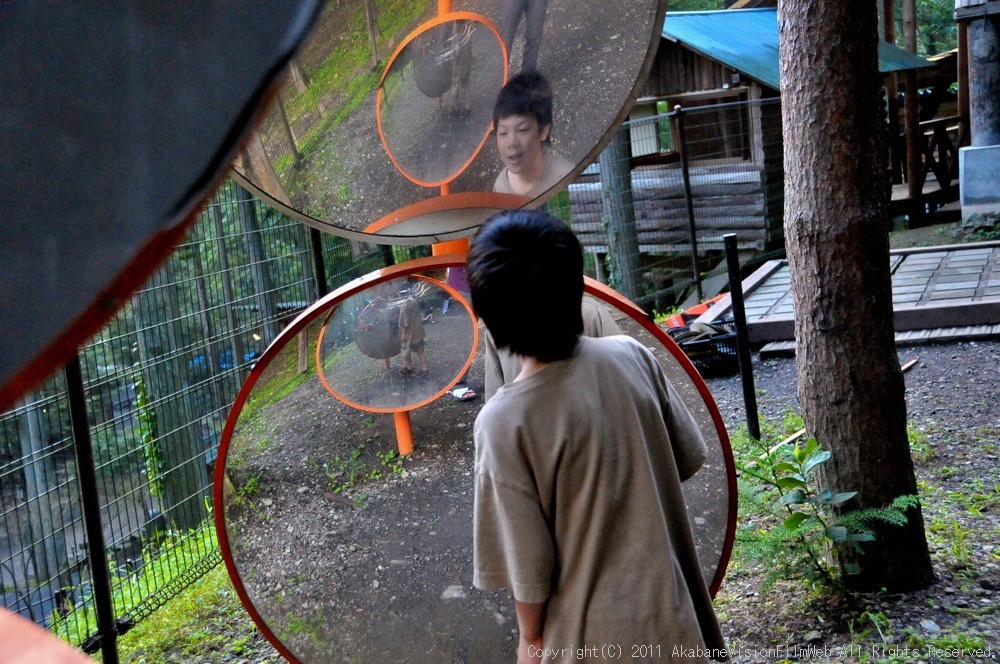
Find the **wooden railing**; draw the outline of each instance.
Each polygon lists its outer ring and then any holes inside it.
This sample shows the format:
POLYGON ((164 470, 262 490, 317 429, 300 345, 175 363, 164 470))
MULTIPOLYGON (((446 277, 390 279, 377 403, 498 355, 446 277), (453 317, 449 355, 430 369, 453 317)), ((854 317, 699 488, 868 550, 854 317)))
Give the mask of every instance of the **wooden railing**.
POLYGON ((921 192, 929 174, 933 173, 941 188, 947 188, 958 179, 959 169, 958 149, 964 144, 968 129, 967 119, 962 116, 952 116, 926 121, 919 123, 920 133, 920 144, 922 155, 922 165, 919 172, 919 181, 915 190, 921 192))

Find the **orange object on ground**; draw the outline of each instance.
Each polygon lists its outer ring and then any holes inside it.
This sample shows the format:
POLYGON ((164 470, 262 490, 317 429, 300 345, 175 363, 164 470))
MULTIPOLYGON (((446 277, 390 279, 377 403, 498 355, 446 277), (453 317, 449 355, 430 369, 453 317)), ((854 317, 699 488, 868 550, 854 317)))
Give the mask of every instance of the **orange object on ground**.
POLYGON ((680 313, 668 318, 663 324, 664 327, 673 328, 685 327, 693 320, 704 313, 727 294, 723 293, 689 308, 680 313))

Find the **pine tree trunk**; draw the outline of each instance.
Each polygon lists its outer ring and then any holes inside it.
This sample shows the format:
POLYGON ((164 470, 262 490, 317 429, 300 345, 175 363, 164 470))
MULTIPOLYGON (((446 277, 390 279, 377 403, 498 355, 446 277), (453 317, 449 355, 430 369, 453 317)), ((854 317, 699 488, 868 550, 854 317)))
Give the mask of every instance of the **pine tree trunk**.
MULTIPOLYGON (((869 0, 783 0, 779 8, 786 185, 785 229, 795 311, 796 359, 799 398, 808 431, 833 454, 826 468, 827 481, 834 490, 859 492, 846 508, 885 506, 898 496, 917 492, 907 437, 904 383, 894 343, 888 245, 887 192, 879 133, 876 5, 869 0)), ((933 577, 920 511, 911 509, 906 527, 883 527, 857 560, 863 572, 843 579, 851 587, 873 590, 884 587, 896 591, 927 586, 933 577)))

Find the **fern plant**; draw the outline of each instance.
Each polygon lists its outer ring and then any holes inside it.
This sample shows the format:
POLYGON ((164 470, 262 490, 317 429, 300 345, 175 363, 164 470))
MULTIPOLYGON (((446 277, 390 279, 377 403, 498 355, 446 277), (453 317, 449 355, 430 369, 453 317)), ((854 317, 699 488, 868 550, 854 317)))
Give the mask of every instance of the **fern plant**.
POLYGON ((743 553, 750 563, 765 568, 763 590, 782 579, 803 579, 811 585, 841 587, 836 568, 836 559, 844 560, 841 567, 845 574, 857 574, 860 570, 844 553, 861 551, 861 543, 875 540, 875 524, 905 525, 907 518, 905 512, 919 503, 914 495, 900 496, 888 507, 860 509, 838 513, 836 509, 854 498, 857 492, 836 492, 829 488, 820 488, 817 476, 823 464, 830 459, 830 452, 822 449, 813 437, 803 443, 771 449, 758 442, 763 452, 755 461, 741 465, 740 502, 759 517, 742 526, 736 537, 743 553))

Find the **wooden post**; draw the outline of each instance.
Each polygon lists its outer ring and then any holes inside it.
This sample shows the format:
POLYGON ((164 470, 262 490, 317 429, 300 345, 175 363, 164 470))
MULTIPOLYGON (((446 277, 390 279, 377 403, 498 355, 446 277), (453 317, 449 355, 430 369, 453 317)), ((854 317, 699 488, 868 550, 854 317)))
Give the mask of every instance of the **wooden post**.
POLYGON ((969 66, 969 76, 971 83, 969 93, 971 146, 991 146, 1000 145, 1000 109, 995 102, 1000 94, 1000 21, 995 17, 984 16, 973 20, 968 24, 969 66))
POLYGON ((365 5, 367 28, 369 33, 371 52, 371 65, 374 70, 378 66, 378 29, 377 8, 374 0, 365 0, 365 5))
POLYGON ((969 73, 968 24, 964 20, 957 23, 957 49, 958 63, 957 67, 958 95, 958 115, 962 117, 965 127, 965 131, 961 133, 961 142, 957 147, 967 147, 971 141, 970 120, 969 73))
MULTIPOLYGON (((889 130, 890 165, 891 183, 895 184, 903 182, 902 173, 900 167, 902 161, 899 154, 900 146, 898 95, 898 79, 895 73, 886 74, 887 111, 889 130)), ((884 41, 892 45, 896 45, 895 12, 895 0, 883 0, 882 24, 884 41)))
MULTIPOLYGON (((921 138, 920 134, 917 80, 916 71, 910 70, 905 73, 905 97, 904 101, 908 191, 909 196, 912 200, 910 205, 911 213, 919 214, 923 210, 921 173, 922 159, 920 144, 921 138)), ((904 47, 909 51, 915 54, 917 45, 916 0, 904 0, 903 13, 904 47)))

